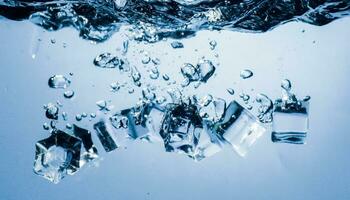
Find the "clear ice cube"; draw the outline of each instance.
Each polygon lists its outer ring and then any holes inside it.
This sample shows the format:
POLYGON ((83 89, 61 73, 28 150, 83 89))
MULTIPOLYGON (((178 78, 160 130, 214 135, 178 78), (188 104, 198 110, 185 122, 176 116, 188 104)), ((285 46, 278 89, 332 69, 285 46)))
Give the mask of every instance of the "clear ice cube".
POLYGON ((146 126, 148 130, 148 133, 147 140, 152 142, 155 141, 161 141, 162 139, 160 135, 161 125, 162 127, 162 122, 165 112, 164 108, 161 107, 156 105, 153 105, 152 108, 147 116, 146 122, 146 126))
POLYGON ((35 173, 49 180, 54 183, 57 183, 68 174, 72 174, 76 172, 80 166, 79 164, 80 158, 81 141, 79 139, 59 130, 54 130, 51 136, 43 140, 38 141, 36 144, 36 152, 34 165, 33 169, 35 173))
POLYGON ((141 138, 147 135, 149 131, 146 125, 147 117, 150 112, 152 108, 152 103, 140 102, 138 105, 132 108, 123 110, 120 113, 128 118, 128 133, 130 137, 130 138, 134 139, 141 138))
POLYGON ((273 142, 278 143, 303 144, 305 144, 306 135, 308 131, 308 119, 309 101, 298 101, 292 104, 293 103, 286 104, 283 100, 279 99, 275 103, 273 115, 272 134, 271 138, 273 142))
POLYGON ((94 123, 94 128, 101 143, 106 152, 110 152, 118 148, 116 134, 114 131, 113 127, 109 121, 105 119, 103 119, 101 120, 95 124, 94 123))
POLYGON ((217 153, 222 150, 223 146, 222 140, 221 142, 219 138, 214 132, 212 132, 208 126, 204 125, 204 128, 200 135, 197 146, 196 145, 194 156, 194 160, 199 161, 200 161, 205 158, 209 157, 217 153))
POLYGON ((97 158, 98 158, 98 153, 97 149, 93 143, 90 131, 87 130, 77 126, 77 125, 74 124, 73 127, 73 132, 74 136, 75 136, 81 140, 84 148, 84 151, 82 151, 80 163, 80 167, 81 167, 85 164, 97 158))
POLYGON ((186 105, 168 104, 166 110, 160 132, 160 134, 163 139, 165 148, 167 152, 173 152, 184 153, 193 159, 196 146, 197 146, 200 134, 203 130, 202 121, 198 113, 197 108, 193 105, 186 105))
POLYGON ((263 135, 266 130, 251 113, 235 101, 232 101, 227 107, 224 115, 222 119, 218 123, 214 124, 213 130, 232 146, 239 155, 243 157, 247 154, 249 150, 259 138, 263 135))

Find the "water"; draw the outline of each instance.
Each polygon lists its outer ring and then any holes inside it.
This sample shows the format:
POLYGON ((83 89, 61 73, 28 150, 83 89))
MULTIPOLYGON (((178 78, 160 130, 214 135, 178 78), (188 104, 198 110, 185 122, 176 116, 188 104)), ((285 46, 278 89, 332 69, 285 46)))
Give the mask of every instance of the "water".
MULTIPOLYGON (((128 54, 135 53, 133 47, 135 40, 147 44, 157 42, 166 42, 167 37, 179 39, 193 36, 200 30, 206 29, 213 30, 248 31, 264 32, 293 19, 318 25, 322 25, 340 17, 348 15, 348 2, 333 1, 322 4, 311 2, 307 7, 305 2, 287 1, 271 3, 264 1, 209 2, 205 1, 174 1, 170 2, 160 1, 106 1, 59 2, 16 2, 6 1, 6 3, 0 2, 0 14, 6 17, 18 19, 27 18, 48 30, 57 30, 70 25, 79 31, 81 37, 98 43, 109 39, 113 33, 119 30, 124 31, 129 39, 123 41, 120 50, 110 50, 106 53, 99 53, 89 61, 95 65, 98 70, 107 70, 111 73, 127 72, 131 79, 131 83, 113 82, 105 89, 124 94, 123 88, 127 88, 129 95, 139 95, 144 103, 116 112, 111 112, 114 107, 108 100, 96 101, 97 112, 102 111, 102 120, 99 113, 97 123, 87 121, 88 114, 84 111, 76 115, 76 121, 95 125, 93 129, 106 152, 115 151, 126 140, 144 139, 148 141, 162 141, 166 151, 181 153, 197 161, 210 157, 222 150, 224 144, 229 144, 241 156, 245 156, 265 132, 265 126, 272 124, 271 140, 275 143, 305 144, 308 127, 308 104, 311 97, 307 96, 302 100, 298 100, 295 94, 291 93, 291 83, 287 79, 282 81, 282 98, 273 104, 270 96, 259 93, 256 98, 247 90, 242 92, 240 96, 247 109, 235 101, 226 106, 224 98, 207 95, 202 99, 184 96, 181 92, 172 92, 171 99, 162 96, 167 86, 149 87, 148 82, 157 81, 166 81, 175 87, 179 86, 176 82, 176 73, 180 74, 185 80, 183 86, 187 91, 190 85, 199 90, 208 82, 217 83, 215 75, 221 72, 219 61, 209 55, 202 55, 198 62, 186 63, 175 73, 171 73, 171 82, 169 75, 165 74, 159 79, 160 74, 170 71, 170 67, 164 69, 163 62, 147 51, 143 51, 143 56, 135 62, 124 57, 128 54), (20 16, 15 11, 20 9, 31 10, 31 16, 20 16), (147 75, 143 70, 143 64, 149 70, 147 75), (258 115, 253 114, 253 108, 258 108, 258 115), (267 16, 262 20, 261 13, 267 16), (175 112, 178 108, 182 112, 175 112), (174 12, 180 10, 185 12, 174 12)), ((71 134, 81 139, 84 147, 81 151, 80 166, 97 158, 97 149, 93 143, 89 130, 67 123, 66 127, 71 130, 71 134), (82 132, 89 138, 84 140, 75 133, 82 132)), ((66 175, 64 171, 57 173, 57 167, 69 162, 69 155, 62 147, 54 147, 44 156, 52 154, 57 157, 52 158, 48 167, 43 167, 51 172, 38 172, 43 176, 56 183, 66 175)), ((62 107, 70 104, 64 101, 63 105, 48 104, 46 108, 46 117, 51 119, 51 127, 55 132, 60 124, 58 117, 62 107)), ((62 75, 56 75, 49 78, 49 87, 62 89, 70 87, 70 80, 62 75)), ((211 40, 205 44, 213 53, 221 49, 221 43, 211 40)), ((242 71, 240 75, 243 79, 260 77, 252 69, 242 71)), ((190 48, 185 42, 173 42, 167 45, 175 49, 190 48)), ((68 90, 62 95, 69 99, 76 95, 73 90, 68 90)), ((226 91, 237 101, 235 94, 236 84, 226 91)), ((51 45, 58 45, 59 40, 50 39, 51 45)), ((120 101, 124 101, 123 96, 113 96, 120 101)), ((91 119, 96 118, 96 113, 91 113, 91 119)), ((46 122, 44 129, 51 129, 46 122)), ((228 86, 219 84, 224 88, 228 86)), ((212 54, 217 58, 218 54, 212 54)), ((71 144, 74 140, 66 143, 71 144)))
POLYGON ((112 1, 108 0, 100 1, 76 1, 72 2, 67 0, 58 2, 50 0, 42 2, 40 1, 11 1, 0 1, 1 10, 0 15, 16 20, 29 19, 34 23, 48 30, 57 30, 69 26, 73 27, 79 31, 79 35, 83 38, 99 42, 107 40, 115 32, 119 30, 121 26, 128 25, 131 30, 130 34, 134 39, 155 42, 167 37, 178 38, 182 38, 195 35, 198 30, 208 29, 211 30, 231 30, 261 32, 268 31, 279 25, 289 21, 296 20, 316 25, 324 25, 338 18, 349 15, 350 2, 338 0, 320 1, 279 1, 273 2, 264 0, 254 1, 174 1, 163 1, 159 0, 151 1, 138 0, 118 1, 112 1))

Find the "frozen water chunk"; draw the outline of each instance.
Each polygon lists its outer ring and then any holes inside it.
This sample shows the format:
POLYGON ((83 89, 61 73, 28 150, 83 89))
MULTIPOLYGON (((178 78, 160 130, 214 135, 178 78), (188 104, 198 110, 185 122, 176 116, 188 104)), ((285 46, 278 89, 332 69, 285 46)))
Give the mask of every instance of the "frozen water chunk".
POLYGON ((33 169, 35 173, 53 182, 53 183, 57 183, 68 174, 72 174, 77 171, 79 167, 81 143, 79 139, 59 130, 54 130, 51 136, 43 140, 38 141, 36 144, 36 152, 34 165, 33 169))
POLYGON ((98 158, 98 153, 97 149, 93 143, 90 131, 87 130, 79 127, 74 124, 73 127, 73 134, 82 141, 85 151, 82 152, 81 157, 80 163, 80 167, 89 162, 97 158, 98 158))
POLYGON ((154 122, 155 118, 157 121, 160 117, 155 115, 157 114, 162 115, 162 113, 158 113, 156 112, 158 111, 153 109, 158 109, 160 112, 160 108, 156 108, 156 107, 153 103, 149 103, 144 101, 140 101, 135 107, 128 109, 123 110, 122 109, 121 114, 127 117, 129 122, 128 124, 129 132, 128 131, 129 136, 133 139, 151 139, 152 136, 156 136, 155 132, 154 132, 153 128, 156 129, 156 125, 154 124, 149 124, 154 122), (152 118, 148 116, 152 116, 154 119, 150 119, 152 118))
POLYGON ((147 139, 150 141, 161 141, 160 131, 162 124, 163 116, 164 118, 165 109, 159 106, 153 105, 147 117, 146 124, 146 126, 149 132, 148 131, 148 135, 147 139))
POLYGON ((112 126, 108 121, 103 119, 95 124, 94 123, 94 128, 96 131, 98 137, 106 152, 110 152, 118 148, 116 136, 112 126))
POLYGON ((174 152, 183 153, 187 155, 192 158, 194 157, 195 149, 198 143, 199 138, 202 131, 203 130, 202 121, 198 113, 196 106, 192 105, 186 105, 168 104, 160 132, 160 134, 164 141, 165 148, 167 152, 174 152))
POLYGON ((275 102, 273 117, 272 134, 271 138, 273 142, 280 143, 303 144, 305 144, 306 135, 308 130, 308 117, 309 101, 298 101, 293 104, 287 104, 282 100, 280 99, 275 102))
POLYGON ((225 111, 226 105, 226 104, 225 100, 218 98, 211 97, 211 95, 207 95, 207 96, 203 98, 198 102, 200 107, 199 108, 199 113, 200 115, 204 120, 209 122, 212 123, 219 121, 222 117, 225 111), (203 103, 203 99, 208 99, 206 100, 203 103), (212 98, 207 98, 210 97, 212 98))
POLYGON ((218 152, 222 149, 222 144, 216 134, 210 130, 210 127, 206 126, 202 119, 199 115, 198 110, 196 106, 192 104, 168 104, 163 120, 160 132, 160 134, 163 139, 166 151, 171 152, 175 152, 184 154, 196 161, 200 161, 204 158, 211 156, 218 152))
POLYGON ((250 147, 255 143, 257 139, 261 137, 266 130, 249 111, 245 109, 239 104, 235 101, 232 101, 226 108, 224 116, 218 123, 214 125, 214 131, 224 138, 227 142, 231 144, 234 149, 240 156, 244 157, 248 152, 250 147))
POLYGON ((195 161, 200 161, 205 158, 209 157, 217 153, 222 150, 223 144, 220 140, 218 136, 213 132, 211 130, 210 126, 207 126, 205 123, 204 128, 200 135, 198 143, 195 149, 194 157, 193 157, 195 161))

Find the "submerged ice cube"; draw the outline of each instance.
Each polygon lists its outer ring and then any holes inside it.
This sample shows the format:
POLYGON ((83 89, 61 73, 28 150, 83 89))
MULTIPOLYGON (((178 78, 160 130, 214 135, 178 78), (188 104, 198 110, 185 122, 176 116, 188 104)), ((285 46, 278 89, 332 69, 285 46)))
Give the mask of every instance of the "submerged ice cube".
POLYGON ((272 135, 271 138, 273 142, 278 143, 303 144, 305 144, 306 135, 308 130, 308 117, 309 101, 296 101, 294 104, 290 103, 286 104, 281 98, 275 102, 275 105, 273 115, 272 135))
POLYGON ((95 124, 94 123, 94 128, 101 143, 106 152, 110 152, 118 148, 116 135, 111 124, 105 119, 103 119, 101 120, 95 124))
POLYGON ((139 139, 146 140, 150 142, 161 141, 160 131, 165 110, 164 106, 156 103, 151 102, 148 100, 142 100, 137 103, 137 105, 131 108, 120 111, 119 115, 127 120, 128 124, 127 129, 128 127, 128 136, 132 139, 139 139))
POLYGON ((72 174, 76 172, 80 166, 79 164, 80 158, 81 141, 79 139, 59 130, 54 130, 51 136, 43 140, 38 141, 36 144, 36 152, 34 165, 33 169, 35 173, 49 180, 54 183, 57 183, 68 174, 72 174))
POLYGON ((198 143, 199 138, 201 133, 203 129, 201 117, 199 116, 197 108, 193 105, 189 105, 181 104, 183 105, 172 104, 168 104, 160 132, 160 134, 164 141, 164 145, 167 152, 176 152, 183 153, 187 155, 192 158, 194 157, 195 149, 198 143))
POLYGON ((85 150, 86 151, 82 151, 80 163, 80 167, 89 162, 97 158, 98 158, 98 153, 97 149, 93 143, 90 131, 87 130, 77 126, 77 125, 74 124, 73 127, 73 134, 82 141, 83 146, 85 150))
POLYGON ((205 158, 213 155, 218 152, 222 149, 222 143, 219 138, 211 129, 213 127, 207 125, 202 119, 199 114, 198 108, 193 104, 168 104, 166 110, 165 114, 163 118, 160 134, 163 139, 166 151, 171 152, 175 152, 184 154, 196 161, 199 161, 205 158))
POLYGON ((227 107, 224 115, 222 119, 218 123, 214 124, 213 130, 218 134, 231 145, 238 154, 243 157, 246 155, 250 148, 257 140, 257 139, 261 137, 266 130, 251 113, 235 101, 232 101, 227 107))
POLYGON ((147 116, 146 122, 146 126, 148 130, 148 134, 146 138, 147 140, 152 141, 161 141, 160 131, 161 129, 163 117, 165 113, 165 109, 163 107, 156 105, 152 105, 152 108, 149 112, 147 116))

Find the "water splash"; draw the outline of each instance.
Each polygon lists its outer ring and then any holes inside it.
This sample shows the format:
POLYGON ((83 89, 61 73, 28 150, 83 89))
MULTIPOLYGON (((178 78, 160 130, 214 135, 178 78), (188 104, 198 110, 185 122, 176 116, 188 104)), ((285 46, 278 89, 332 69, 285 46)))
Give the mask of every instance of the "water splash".
POLYGON ((57 30, 66 27, 73 27, 79 31, 79 35, 83 38, 99 42, 107 40, 113 33, 119 30, 121 26, 129 26, 130 36, 135 39, 151 42, 156 42, 164 38, 182 38, 195 35, 198 30, 222 30, 264 32, 284 23, 292 21, 300 21, 316 25, 324 25, 336 19, 350 15, 350 2, 345 0, 302 0, 261 0, 253 1, 239 0, 235 1, 205 0, 119 0, 61 0, 57 1, 51 0, 40 1, 16 0, 5 0, 0 2, 0 15, 15 20, 29 19, 34 23, 48 30, 57 30))

